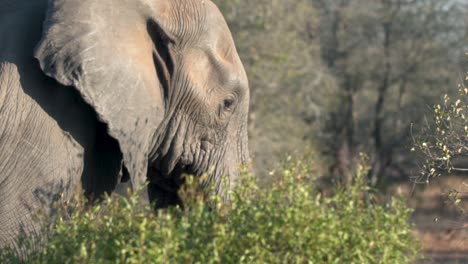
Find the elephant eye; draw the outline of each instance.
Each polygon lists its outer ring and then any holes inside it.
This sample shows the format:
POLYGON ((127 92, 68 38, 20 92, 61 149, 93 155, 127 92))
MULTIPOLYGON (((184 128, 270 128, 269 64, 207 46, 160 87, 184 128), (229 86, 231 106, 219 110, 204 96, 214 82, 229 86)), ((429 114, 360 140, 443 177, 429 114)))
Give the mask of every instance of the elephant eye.
POLYGON ((229 116, 235 109, 237 101, 237 98, 234 96, 230 96, 227 98, 225 98, 221 104, 220 109, 220 117, 224 119, 225 118, 229 116))
POLYGON ((235 99, 233 98, 228 98, 230 99, 225 99, 223 103, 224 110, 227 112, 231 112, 233 108, 235 101, 235 99))

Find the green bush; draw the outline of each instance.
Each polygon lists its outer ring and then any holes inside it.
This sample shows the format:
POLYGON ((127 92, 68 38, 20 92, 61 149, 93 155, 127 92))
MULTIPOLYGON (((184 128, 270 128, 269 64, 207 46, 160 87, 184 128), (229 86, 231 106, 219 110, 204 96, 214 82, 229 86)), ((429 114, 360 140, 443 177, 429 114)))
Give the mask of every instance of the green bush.
MULTIPOLYGON (((317 191, 310 177, 308 163, 289 161, 290 165, 282 171, 278 181, 263 190, 248 176, 243 177, 231 195, 231 201, 223 206, 215 197, 207 203, 189 187, 184 188, 185 199, 191 204, 188 209, 174 208, 156 212, 138 205, 139 198, 135 195, 128 198, 107 199, 102 205, 88 208, 80 201, 72 209, 65 208, 52 226, 53 232, 48 238, 43 249, 30 254, 26 262, 31 263, 408 263, 414 260, 418 247, 411 233, 408 219, 410 211, 400 197, 384 205, 379 205, 364 179, 366 169, 362 168, 353 185, 344 189, 337 188, 331 195, 324 195, 317 191)), ((5 252, 0 262, 14 261, 14 256, 5 252)), ((189 186, 195 186, 193 178, 188 178, 189 186)))

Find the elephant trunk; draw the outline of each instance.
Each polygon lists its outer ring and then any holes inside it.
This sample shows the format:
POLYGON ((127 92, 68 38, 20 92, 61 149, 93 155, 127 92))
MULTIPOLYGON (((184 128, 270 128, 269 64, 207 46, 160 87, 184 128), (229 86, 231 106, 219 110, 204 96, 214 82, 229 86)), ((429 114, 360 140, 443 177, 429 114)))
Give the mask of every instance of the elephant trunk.
POLYGON ((228 144, 227 150, 221 164, 221 169, 216 170, 214 174, 210 178, 214 180, 210 183, 215 187, 216 194, 220 196, 225 201, 229 200, 229 191, 234 189, 238 184, 241 174, 245 170, 248 172, 252 172, 249 156, 248 143, 247 130, 242 127, 231 144, 228 144))

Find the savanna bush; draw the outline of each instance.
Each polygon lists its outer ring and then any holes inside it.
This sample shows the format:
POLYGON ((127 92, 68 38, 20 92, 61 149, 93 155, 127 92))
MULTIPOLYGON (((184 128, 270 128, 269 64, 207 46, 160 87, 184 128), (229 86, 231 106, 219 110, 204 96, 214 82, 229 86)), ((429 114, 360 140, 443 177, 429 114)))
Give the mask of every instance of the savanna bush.
MULTIPOLYGON (((193 178, 187 178, 188 183, 182 194, 190 205, 185 208, 174 208, 155 212, 149 207, 138 206, 139 197, 135 194, 127 198, 108 199, 100 205, 88 208, 82 201, 66 206, 52 224, 50 234, 44 242, 42 249, 30 252, 26 262, 31 263, 411 263, 417 254, 418 247, 410 231, 411 225, 407 222, 410 212, 402 198, 395 198, 383 205, 376 202, 375 195, 366 184, 364 167, 350 187, 335 189, 332 194, 324 195, 316 189, 310 177, 309 165, 305 162, 289 160, 289 165, 282 169, 277 181, 267 188, 260 188, 251 177, 245 175, 232 193, 230 203, 222 205, 216 197, 209 199, 191 191, 196 184, 193 178)), ((16 262, 14 253, 3 251, 0 262, 16 262)))

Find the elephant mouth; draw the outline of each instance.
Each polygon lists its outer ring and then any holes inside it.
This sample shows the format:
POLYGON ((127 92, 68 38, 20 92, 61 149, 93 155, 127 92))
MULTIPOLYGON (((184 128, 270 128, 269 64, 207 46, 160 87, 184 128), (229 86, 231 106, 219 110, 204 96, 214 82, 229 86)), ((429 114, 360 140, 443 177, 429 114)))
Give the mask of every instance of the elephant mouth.
POLYGON ((148 172, 148 179, 150 184, 155 185, 166 192, 177 193, 180 187, 184 182, 185 176, 190 175, 196 175, 196 171, 192 164, 186 164, 180 163, 175 166, 173 170, 169 172, 164 172, 158 167, 154 166, 150 166, 148 172))
POLYGON ((168 173, 164 173, 162 170, 155 166, 150 166, 148 169, 148 192, 149 198, 151 203, 154 203, 155 209, 161 208, 165 208, 178 205, 180 206, 184 206, 181 198, 179 195, 179 190, 184 183, 186 175, 192 175, 196 176, 195 170, 193 165, 177 164, 173 170, 168 173))

